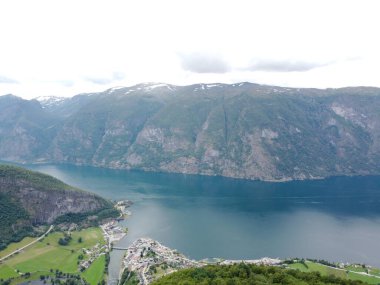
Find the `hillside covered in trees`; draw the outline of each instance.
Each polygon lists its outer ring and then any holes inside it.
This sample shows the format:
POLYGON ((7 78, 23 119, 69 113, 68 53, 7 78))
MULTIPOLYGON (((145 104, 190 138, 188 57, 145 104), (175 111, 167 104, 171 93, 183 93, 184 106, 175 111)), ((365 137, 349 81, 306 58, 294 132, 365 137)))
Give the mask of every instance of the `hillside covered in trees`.
POLYGON ((84 220, 90 215, 102 218, 117 215, 117 211, 113 207, 112 203, 94 194, 86 192, 68 185, 57 179, 48 175, 28 170, 18 167, 0 164, 0 249, 4 248, 8 243, 21 240, 25 236, 34 234, 34 227, 47 224, 69 222, 79 222, 84 220))
POLYGON ((251 285, 255 284, 260 285, 272 284, 307 285, 350 285, 367 284, 360 281, 353 281, 332 276, 323 276, 317 272, 307 273, 296 270, 292 270, 275 267, 251 265, 241 263, 227 266, 220 266, 213 265, 199 268, 185 269, 166 276, 152 283, 152 285, 175 285, 180 284, 185 285, 233 285, 251 285))

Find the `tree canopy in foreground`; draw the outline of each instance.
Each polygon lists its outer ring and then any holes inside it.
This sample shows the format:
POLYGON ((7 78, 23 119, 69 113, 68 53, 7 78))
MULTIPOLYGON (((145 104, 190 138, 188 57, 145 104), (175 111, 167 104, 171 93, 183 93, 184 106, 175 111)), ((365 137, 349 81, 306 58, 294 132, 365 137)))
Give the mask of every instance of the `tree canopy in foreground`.
POLYGON ((245 285, 284 284, 295 285, 299 284, 306 285, 333 285, 337 284, 346 285, 367 284, 360 281, 355 281, 339 278, 332 276, 323 276, 317 272, 307 273, 296 270, 292 270, 276 267, 250 265, 241 263, 239 264, 224 266, 212 265, 199 268, 185 269, 166 276, 152 283, 152 285, 190 285, 194 284, 201 285, 245 285))

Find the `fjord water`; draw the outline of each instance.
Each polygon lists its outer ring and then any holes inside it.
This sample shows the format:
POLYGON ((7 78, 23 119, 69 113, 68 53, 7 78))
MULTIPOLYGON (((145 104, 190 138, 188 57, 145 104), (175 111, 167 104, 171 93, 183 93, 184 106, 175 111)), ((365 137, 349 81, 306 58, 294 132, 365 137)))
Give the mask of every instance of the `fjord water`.
MULTIPOLYGON (((360 262, 380 266, 380 176, 356 177, 339 177, 322 180, 272 183, 203 176, 126 171, 64 165, 29 165, 28 167, 54 176, 70 184, 96 193, 104 197, 115 200, 124 199, 132 200, 134 204, 131 208, 132 216, 123 222, 129 229, 128 236, 117 245, 125 248, 138 237, 150 237, 195 259, 218 257, 230 259, 252 259, 266 256, 283 258, 290 257, 304 257, 346 262, 360 262)), ((110 277, 117 278, 123 251, 114 251, 111 256, 110 277)))

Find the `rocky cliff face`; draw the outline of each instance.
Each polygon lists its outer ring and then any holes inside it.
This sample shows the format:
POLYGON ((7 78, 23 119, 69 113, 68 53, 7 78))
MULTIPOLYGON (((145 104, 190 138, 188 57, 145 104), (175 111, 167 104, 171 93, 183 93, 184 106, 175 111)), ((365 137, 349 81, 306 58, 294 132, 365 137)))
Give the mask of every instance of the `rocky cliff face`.
POLYGON ((70 213, 77 213, 96 212, 108 207, 112 207, 111 203, 94 194, 77 189, 66 184, 50 176, 36 172, 29 171, 21 168, 4 165, 0 165, 0 194, 6 195, 25 209, 29 216, 32 224, 41 224, 52 223, 58 217, 70 213))
POLYGON ((70 213, 80 213, 93 212, 97 210, 101 210, 106 205, 105 201, 94 195, 81 191, 72 191, 68 190, 56 191, 50 191, 31 185, 28 180, 18 179, 12 181, 0 178, 0 192, 9 194, 16 199, 29 214, 33 224, 42 224, 51 223, 58 217, 70 213), (12 188, 12 192, 8 190, 12 188))
MULTIPOLYGON (((276 181, 324 177, 332 175, 363 175, 380 173, 380 88, 350 88, 321 90, 284 88, 245 83, 231 85, 221 84, 200 84, 182 87, 164 84, 142 84, 126 88, 111 89, 101 93, 77 96, 40 109, 39 116, 52 116, 54 124, 40 126, 35 132, 34 144, 48 146, 36 154, 32 150, 23 148, 17 155, 9 156, 9 145, 0 141, 0 158, 32 162, 36 161, 63 162, 117 168, 133 168, 145 170, 226 176, 230 177, 276 181)), ((9 141, 26 140, 17 131, 19 125, 7 117, 7 128, 2 131, 9 141)))
POLYGON ((67 214, 86 214, 95 215, 102 211, 113 208, 112 204, 98 196, 72 187, 50 176, 36 172, 29 171, 25 169, 17 167, 5 165, 0 165, 0 216, 1 220, 0 227, 0 248, 2 248, 11 241, 17 241, 24 237, 33 233, 33 226, 35 226, 53 223, 57 218, 67 214))

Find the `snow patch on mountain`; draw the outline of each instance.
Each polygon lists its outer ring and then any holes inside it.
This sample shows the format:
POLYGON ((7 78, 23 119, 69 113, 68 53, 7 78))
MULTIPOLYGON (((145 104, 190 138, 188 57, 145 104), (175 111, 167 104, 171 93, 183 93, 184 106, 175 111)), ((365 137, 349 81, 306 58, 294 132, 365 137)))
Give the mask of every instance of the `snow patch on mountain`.
POLYGON ((122 86, 117 86, 112 88, 111 88, 106 91, 111 94, 112 93, 120 89, 126 88, 122 86))
POLYGON ((59 105, 60 104, 69 98, 64 97, 50 96, 40 96, 33 99, 39 101, 42 107, 43 108, 47 108, 59 105))

